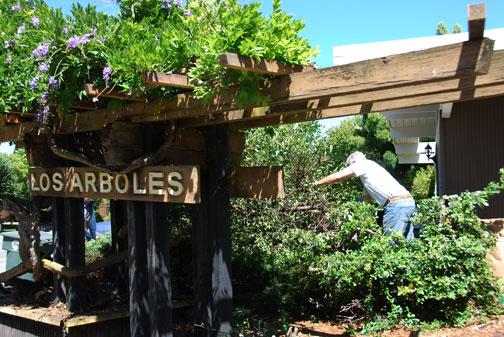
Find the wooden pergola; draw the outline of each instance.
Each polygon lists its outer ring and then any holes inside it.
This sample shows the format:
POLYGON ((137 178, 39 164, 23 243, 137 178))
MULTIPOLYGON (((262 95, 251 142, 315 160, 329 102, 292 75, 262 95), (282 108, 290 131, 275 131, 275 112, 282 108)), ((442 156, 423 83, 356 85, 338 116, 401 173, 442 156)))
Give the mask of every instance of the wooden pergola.
MULTIPOLYGON (((148 91, 141 95, 133 96, 88 84, 85 88, 88 95, 125 99, 127 103, 116 109, 104 109, 92 102, 77 102, 68 116, 54 119, 48 128, 40 129, 33 116, 12 111, 2 115, 6 125, 0 129, 0 142, 12 141, 25 146, 33 165, 48 168, 87 165, 93 156, 102 161, 98 169, 112 166, 117 174, 131 174, 127 164, 136 160, 147 162, 154 156, 162 159, 148 165, 194 165, 200 168, 198 199, 192 209, 193 231, 194 305, 195 336, 208 336, 232 332, 231 244, 229 197, 283 197, 281 171, 277 168, 239 168, 244 140, 239 130, 375 112, 439 103, 466 101, 504 95, 504 51, 493 52, 494 41, 484 38, 485 5, 468 6, 469 38, 466 42, 328 68, 318 69, 265 60, 258 60, 234 54, 221 54, 221 65, 228 68, 275 75, 262 91, 270 100, 266 106, 239 107, 233 99, 233 92, 215 96, 208 105, 202 106, 202 101, 192 97, 187 76, 149 71, 142 75, 148 89, 163 86, 187 88, 187 93, 177 95, 174 99, 150 100, 148 91), (91 139, 108 140, 106 155, 87 152, 91 139), (80 150, 86 156, 76 157, 67 153, 80 150), (38 140, 36 133, 41 133, 42 144, 38 140), (60 151, 63 143, 67 146, 65 151, 60 151)), ((117 252, 128 250, 131 336, 171 336, 172 330, 171 312, 172 308, 168 243, 164 241, 169 232, 165 203, 153 201, 121 200, 120 196, 111 202, 113 241, 117 252), (128 233, 127 239, 118 235, 125 225, 128 233)), ((84 266, 84 242, 81 192, 70 196, 54 197, 54 260, 70 268, 84 266)), ((58 277, 55 284, 65 296, 69 310, 78 311, 86 307, 82 277, 58 277)))

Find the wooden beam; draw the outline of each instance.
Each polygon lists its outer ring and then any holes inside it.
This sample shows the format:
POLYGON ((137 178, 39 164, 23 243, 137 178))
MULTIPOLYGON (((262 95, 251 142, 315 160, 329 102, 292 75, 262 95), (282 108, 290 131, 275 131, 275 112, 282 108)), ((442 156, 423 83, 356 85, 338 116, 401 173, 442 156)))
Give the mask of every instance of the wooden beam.
POLYGON ((258 60, 251 57, 230 53, 224 53, 219 55, 220 64, 226 68, 266 74, 279 75, 283 75, 295 72, 301 72, 315 69, 311 66, 293 65, 285 62, 266 60, 262 58, 258 60))
MULTIPOLYGON (((63 198, 53 198, 53 205, 52 209, 53 213, 53 252, 52 256, 55 263, 64 264, 65 262, 65 223, 64 200, 63 198)), ((56 305, 60 300, 64 300, 65 296, 65 286, 64 279, 61 275, 53 274, 53 299, 56 305)))
POLYGON ((128 248, 129 280, 130 326, 130 337, 140 337, 151 336, 149 326, 150 317, 149 302, 149 291, 147 261, 146 215, 145 212, 145 203, 137 201, 127 201, 128 248))
POLYGON ((170 231, 169 210, 166 204, 151 202, 145 203, 146 219, 147 259, 148 281, 150 294, 149 299, 150 329, 150 336, 173 336, 172 311, 173 306, 172 301, 172 287, 171 282, 169 242, 170 242, 170 231))
MULTIPOLYGON (((365 107, 374 104, 373 109, 377 106, 387 106, 385 102, 390 101, 402 100, 405 104, 410 103, 416 106, 425 104, 418 104, 427 96, 431 97, 425 100, 433 103, 431 104, 445 103, 447 92, 456 101, 462 99, 468 100, 467 93, 477 88, 490 87, 484 90, 477 90, 475 98, 482 98, 486 95, 492 96, 501 94, 499 88, 492 92, 490 88, 504 83, 504 51, 496 51, 488 73, 475 78, 453 79, 417 85, 406 86, 373 91, 368 91, 298 102, 237 110, 216 114, 195 117, 178 121, 179 126, 197 126, 221 124, 237 122, 243 122, 265 118, 270 116, 302 113, 310 111, 315 111, 331 110, 339 115, 344 115, 345 111, 349 111, 348 115, 356 114, 361 112, 368 112, 365 107), (442 98, 444 101, 435 101, 436 98, 442 98), (465 96, 460 97, 463 91, 465 96)), ((398 106, 392 102, 390 106, 398 106)), ((401 107, 409 107, 405 105, 401 107)))
MULTIPOLYGON (((271 98, 269 105, 273 105, 318 99, 326 99, 333 96, 343 96, 353 94, 390 89, 396 92, 405 86, 415 87, 439 81, 467 77, 471 77, 488 73, 493 52, 494 41, 487 39, 470 41, 403 54, 370 60, 334 67, 280 76, 272 80, 270 87, 263 90, 263 94, 271 98)), ((134 122, 147 122, 183 118, 197 115, 189 109, 184 110, 180 108, 172 110, 158 109, 155 114, 146 113, 130 118, 134 122)), ((216 96, 206 108, 197 111, 200 116, 227 111, 240 110, 229 96, 216 96)), ((188 99, 188 106, 192 106, 192 101, 188 99)))
POLYGON ((180 88, 192 89, 195 87, 189 83, 189 79, 186 75, 176 74, 171 74, 162 72, 150 71, 143 71, 142 75, 144 83, 159 86, 179 87, 180 88))
MULTIPOLYGON (((446 91, 445 84, 452 88, 459 78, 469 77, 488 72, 493 48, 493 41, 487 39, 471 41, 404 54, 334 67, 280 76, 274 79, 270 87, 264 89, 264 94, 271 96, 270 106, 304 101, 308 108, 314 110, 321 109, 324 103, 328 109, 333 103, 326 100, 338 100, 343 104, 355 104, 356 100, 371 102, 382 99, 388 99, 386 95, 396 95, 406 93, 413 95, 423 94, 428 91, 446 91)), ((173 100, 161 99, 154 102, 131 103, 114 110, 99 110, 73 114, 63 118, 55 118, 53 131, 62 134, 84 132, 102 129, 108 124, 120 119, 136 122, 152 122, 208 115, 212 118, 215 114, 227 111, 240 110, 230 95, 218 95, 206 106, 202 106, 202 100, 193 98, 186 94, 179 94, 173 100)), ((23 132, 17 128, 4 129, 0 130, 0 141, 19 140, 23 132)), ((37 124, 24 126, 22 128, 30 130, 37 124)))
POLYGON ((0 128, 0 142, 17 141, 23 140, 24 134, 32 131, 39 123, 33 122, 25 122, 25 123, 13 125, 3 126, 5 127, 0 128))
POLYGON ((11 114, 0 114, 0 118, 6 123, 19 124, 24 122, 27 121, 20 116, 11 114))
POLYGON ((484 34, 484 30, 486 15, 486 4, 484 3, 478 4, 468 5, 467 9, 468 11, 468 22, 469 40, 479 39, 483 38, 484 34))
POLYGON ((88 95, 93 96, 100 96, 104 97, 122 99, 134 101, 147 101, 147 95, 134 95, 126 93, 120 93, 115 90, 111 88, 101 86, 97 86, 92 84, 85 84, 85 90, 88 95))
POLYGON ((361 104, 334 108, 315 111, 311 111, 292 114, 280 115, 272 116, 251 121, 243 121, 229 124, 229 130, 242 130, 251 128, 294 123, 361 114, 374 112, 378 112, 403 108, 443 103, 469 101, 476 99, 487 98, 504 95, 504 84, 492 86, 487 86, 476 88, 472 90, 445 92, 434 94, 399 99, 367 104, 361 104))
MULTIPOLYGON (((65 240, 65 265, 70 268, 75 267, 81 267, 85 266, 85 233, 83 207, 83 199, 79 198, 64 198, 65 240)), ((71 312, 79 312, 85 309, 88 304, 85 287, 85 277, 78 277, 74 278, 66 278, 65 282, 66 294, 66 300, 67 310, 71 312)))

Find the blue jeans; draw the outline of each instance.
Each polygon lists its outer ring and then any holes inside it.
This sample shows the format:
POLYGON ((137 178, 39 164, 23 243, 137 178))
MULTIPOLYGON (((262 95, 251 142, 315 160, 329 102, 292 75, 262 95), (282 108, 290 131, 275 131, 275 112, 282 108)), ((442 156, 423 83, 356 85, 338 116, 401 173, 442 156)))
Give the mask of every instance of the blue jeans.
POLYGON ((395 232, 403 234, 410 243, 414 239, 414 234, 413 227, 410 221, 410 218, 414 212, 416 207, 415 202, 413 198, 407 198, 391 202, 384 207, 383 228, 385 235, 390 235, 395 232))

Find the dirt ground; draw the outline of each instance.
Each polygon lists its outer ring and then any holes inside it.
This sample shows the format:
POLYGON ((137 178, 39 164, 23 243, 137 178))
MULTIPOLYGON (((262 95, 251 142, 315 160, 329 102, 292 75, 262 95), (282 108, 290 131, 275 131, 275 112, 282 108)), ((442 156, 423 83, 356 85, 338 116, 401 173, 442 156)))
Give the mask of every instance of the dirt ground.
MULTIPOLYGON (((504 315, 495 317, 486 323, 458 328, 444 328, 434 332, 425 331, 421 331, 417 329, 410 329, 400 328, 389 331, 385 331, 376 335, 386 337, 415 337, 419 336, 432 337, 504 337, 504 315)), ((329 323, 315 323, 303 321, 292 324, 292 328, 288 337, 313 337, 317 336, 324 337, 345 337, 351 335, 345 332, 344 326, 336 326, 329 323)))

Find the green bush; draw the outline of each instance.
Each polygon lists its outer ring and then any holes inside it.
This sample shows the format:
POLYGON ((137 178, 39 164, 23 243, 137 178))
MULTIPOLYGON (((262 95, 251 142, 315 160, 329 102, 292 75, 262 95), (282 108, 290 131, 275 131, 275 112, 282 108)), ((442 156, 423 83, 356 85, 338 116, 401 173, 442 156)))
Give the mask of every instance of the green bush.
MULTIPOLYGON (((438 197, 419 200, 414 224, 423 227, 420 238, 409 244, 402 236, 385 236, 377 222, 378 206, 354 201, 360 195, 360 188, 355 182, 349 181, 323 189, 314 189, 309 185, 315 178, 336 170, 334 164, 321 162, 320 157, 310 152, 321 153, 323 137, 311 136, 303 138, 304 133, 310 133, 310 125, 268 130, 256 130, 247 139, 260 144, 247 159, 250 165, 273 164, 285 166, 285 184, 289 197, 285 200, 234 200, 233 205, 233 278, 239 304, 255 305, 256 310, 269 311, 285 310, 293 315, 333 319, 351 317, 366 322, 365 331, 375 331, 399 324, 412 325, 421 322, 440 322, 444 324, 459 325, 470 320, 475 313, 492 314, 502 310, 497 302, 499 291, 497 279, 493 277, 485 257, 497 239, 479 223, 476 210, 487 205, 487 200, 504 188, 504 170, 500 171, 501 181, 489 185, 482 193, 463 193, 448 200, 438 197), (301 205, 312 205, 310 210, 299 212, 294 209, 301 205), (268 152, 272 161, 267 162, 268 152)), ((414 181, 429 181, 432 176, 431 168, 418 170, 414 181)))

